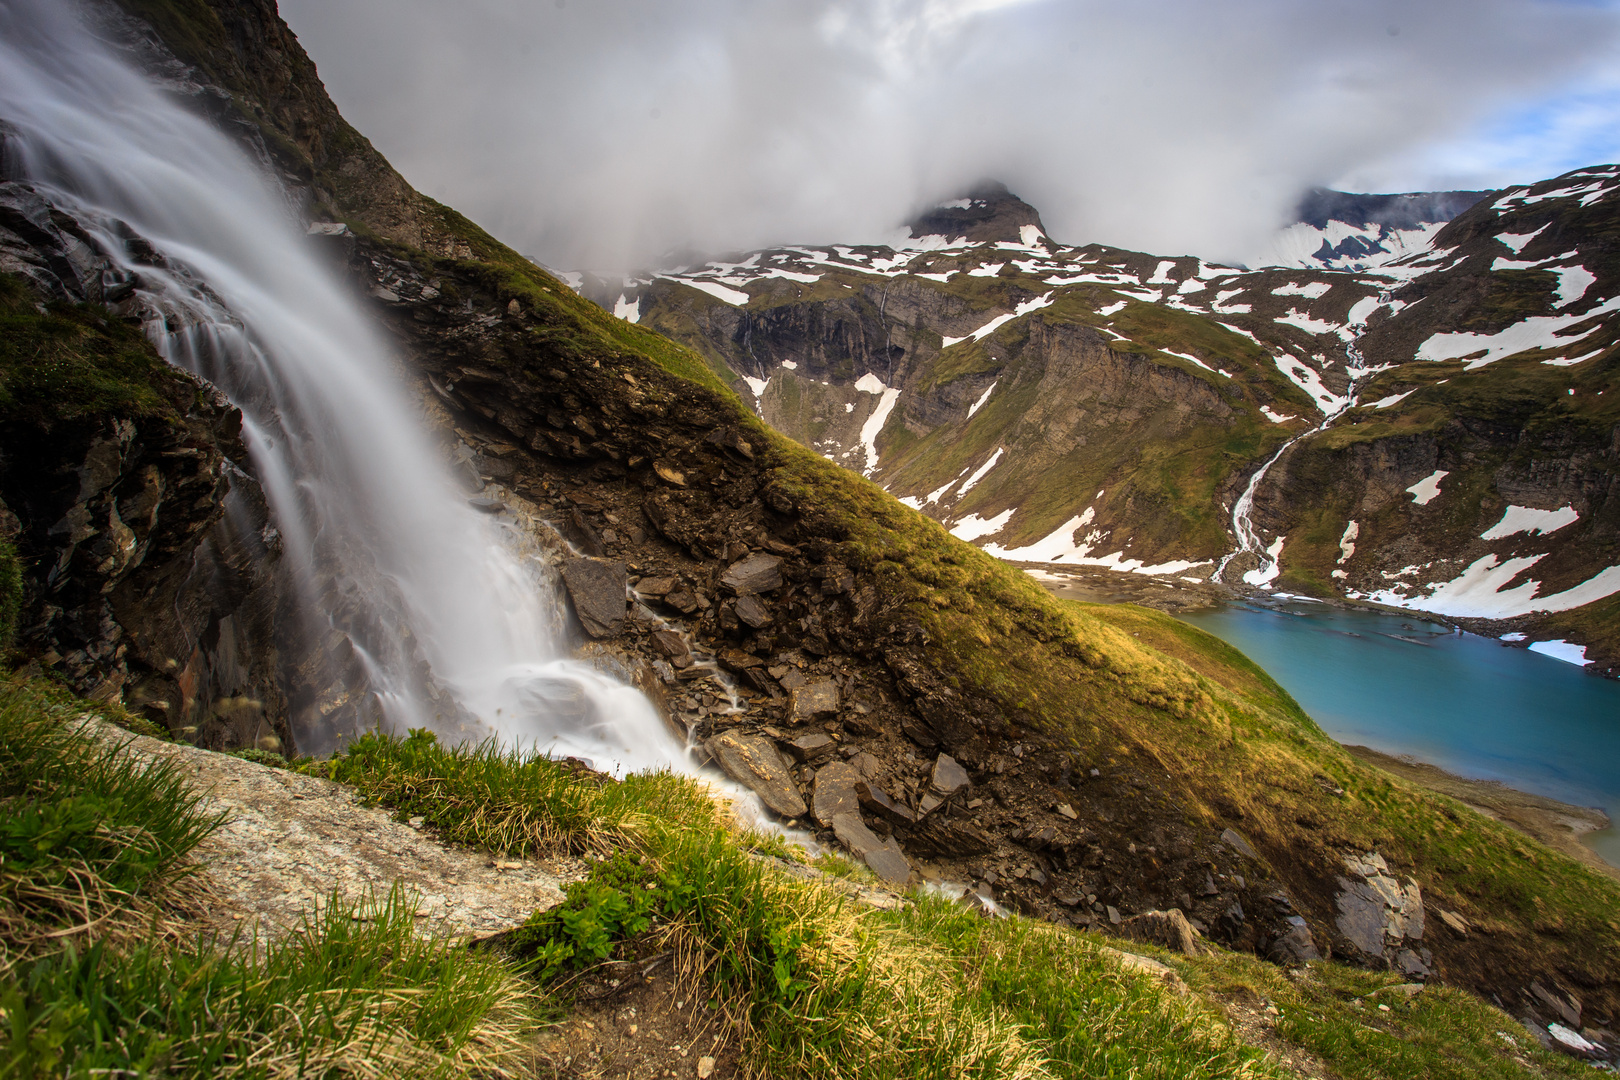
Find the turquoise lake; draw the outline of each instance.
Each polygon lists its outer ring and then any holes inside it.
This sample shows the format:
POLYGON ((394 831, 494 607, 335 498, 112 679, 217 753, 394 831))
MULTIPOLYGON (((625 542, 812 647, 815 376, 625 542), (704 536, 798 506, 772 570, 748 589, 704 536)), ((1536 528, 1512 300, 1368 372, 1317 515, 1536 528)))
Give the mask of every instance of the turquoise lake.
MULTIPOLYGON (((1330 736, 1343 743, 1365 745, 1392 755, 1410 755, 1464 777, 1493 780, 1572 804, 1601 808, 1620 824, 1620 682, 1586 675, 1579 667, 1482 637, 1457 633, 1419 618, 1352 611, 1299 600, 1234 605, 1180 617, 1238 647, 1289 691, 1330 736)), ((1607 861, 1620 866, 1620 828, 1582 837, 1607 861)))

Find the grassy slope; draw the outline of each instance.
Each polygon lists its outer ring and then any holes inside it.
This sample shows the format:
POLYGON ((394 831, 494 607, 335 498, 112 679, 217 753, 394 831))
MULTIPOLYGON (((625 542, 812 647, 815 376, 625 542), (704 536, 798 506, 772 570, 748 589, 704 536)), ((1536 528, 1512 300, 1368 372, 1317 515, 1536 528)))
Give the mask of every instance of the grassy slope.
POLYGON ((1197 992, 1190 995, 1126 966, 1100 938, 1018 918, 990 921, 934 898, 892 912, 857 908, 826 883, 783 871, 781 841, 731 830, 721 807, 693 780, 661 773, 614 782, 533 757, 481 747, 442 748, 428 735, 363 738, 332 762, 308 763, 405 815, 422 814, 441 836, 503 855, 571 851, 597 860, 589 878, 492 950, 469 951, 414 931, 414 897, 331 898, 321 915, 279 942, 249 951, 197 932, 187 918, 207 894, 185 857, 214 826, 172 765, 142 765, 69 729, 83 705, 42 684, 0 684, 0 1010, 0 1064, 7 1076, 95 1076, 107 1071, 196 1075, 529 1075, 536 1021, 566 1005, 570 973, 598 962, 675 946, 726 1018, 752 1075, 853 1077, 1045 1077, 1266 1078, 1290 1075, 1240 1036, 1219 1002, 1260 994, 1281 1008, 1274 1048, 1307 1050, 1349 1078, 1577 1076, 1582 1066, 1487 1036, 1512 1021, 1464 993, 1430 989, 1414 1003, 1384 992, 1393 978, 1320 964, 1292 979, 1253 958, 1216 951, 1194 958, 1161 954, 1197 992), (1396 1005, 1387 1017, 1369 1011, 1381 999, 1396 1005))
MULTIPOLYGON (((1414 1000, 1390 990, 1397 978, 1323 963, 1292 975, 1247 956, 1217 950, 1189 958, 1138 945, 1180 972, 1194 994, 1132 970, 1097 936, 1018 918, 987 920, 937 898, 915 897, 912 905, 893 911, 854 908, 821 882, 781 873, 778 861, 791 855, 777 840, 729 830, 723 816, 692 780, 668 775, 637 776, 618 784, 574 776, 551 761, 483 748, 444 748, 422 734, 404 739, 367 737, 330 765, 331 773, 405 816, 421 814, 449 838, 503 854, 562 848, 600 859, 560 909, 538 914, 506 942, 538 978, 555 979, 606 958, 638 956, 669 945, 698 958, 714 1007, 726 1012, 754 1075, 854 1077, 1048 1077, 1263 1078, 1290 1075, 1235 1031, 1222 1001, 1270 1000, 1279 1010, 1273 1049, 1309 1052, 1345 1077, 1367 1080, 1581 1075, 1584 1066, 1541 1052, 1522 1036, 1494 1034, 1514 1027, 1510 1018, 1462 991, 1432 988, 1414 1000)), ((1226 668, 1263 688, 1269 681, 1234 653, 1226 668)))

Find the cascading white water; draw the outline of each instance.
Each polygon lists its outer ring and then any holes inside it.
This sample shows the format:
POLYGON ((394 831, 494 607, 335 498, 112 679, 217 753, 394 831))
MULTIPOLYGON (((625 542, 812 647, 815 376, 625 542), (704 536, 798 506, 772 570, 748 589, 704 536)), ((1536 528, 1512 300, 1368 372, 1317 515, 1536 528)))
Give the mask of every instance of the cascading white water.
POLYGON ((299 587, 307 632, 352 651, 353 690, 371 694, 381 721, 395 730, 424 726, 457 738, 483 734, 587 758, 618 771, 685 765, 685 752, 640 693, 562 655, 554 588, 543 563, 513 554, 495 521, 473 509, 431 447, 392 357, 338 279, 318 260, 284 196, 235 144, 128 66, 60 0, 0 0, 0 117, 18 129, 12 164, 45 199, 76 219, 113 263, 137 276, 148 335, 163 356, 217 384, 244 413, 247 443, 299 587), (131 255, 134 237, 151 245, 161 257, 131 255))
MULTIPOLYGON (((1232 528, 1238 547, 1223 557, 1211 577, 1212 581, 1224 581, 1223 575, 1229 563, 1243 553, 1256 554, 1260 560, 1258 568, 1244 572, 1243 581, 1249 585, 1267 586, 1278 576, 1282 541, 1279 537, 1270 549, 1265 546, 1253 525, 1251 516, 1256 492, 1271 468, 1295 444, 1326 429, 1340 416, 1358 404, 1358 391, 1360 383, 1377 372, 1367 366, 1358 346, 1359 338, 1346 346, 1349 383, 1344 401, 1334 412, 1325 415, 1321 423, 1309 430, 1289 440, 1253 474, 1232 510, 1232 528)), ((1381 303, 1388 303, 1388 293, 1379 296, 1381 303)))

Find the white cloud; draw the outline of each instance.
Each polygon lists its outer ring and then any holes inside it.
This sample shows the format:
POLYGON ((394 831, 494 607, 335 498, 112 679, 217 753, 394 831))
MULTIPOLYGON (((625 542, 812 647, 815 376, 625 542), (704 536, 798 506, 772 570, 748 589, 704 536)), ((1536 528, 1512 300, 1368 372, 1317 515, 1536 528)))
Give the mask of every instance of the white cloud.
MULTIPOLYGON (((878 239, 917 208, 987 177, 1000 178, 1040 209, 1054 238, 1221 259, 1257 248, 1308 185, 1364 174, 1409 189, 1468 160, 1456 154, 1440 165, 1424 156, 1533 101, 1562 101, 1568 129, 1592 132, 1610 115, 1593 64, 1613 54, 1620 17, 1613 7, 1531 0, 1312 0, 1159 0, 801 0, 787 5, 728 0, 466 0, 453 6, 421 0, 282 0, 281 9, 313 56, 340 107, 415 183, 551 265, 622 267, 687 244, 718 252, 778 242, 878 239)), ((1512 165, 1539 180, 1533 136, 1512 165)))

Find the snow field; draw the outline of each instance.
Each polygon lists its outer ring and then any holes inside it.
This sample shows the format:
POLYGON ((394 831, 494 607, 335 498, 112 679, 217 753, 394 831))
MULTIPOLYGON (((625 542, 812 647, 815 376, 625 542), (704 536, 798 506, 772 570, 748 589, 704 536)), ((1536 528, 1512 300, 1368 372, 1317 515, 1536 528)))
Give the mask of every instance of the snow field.
POLYGON ((1569 505, 1556 510, 1543 510, 1510 505, 1499 522, 1480 535, 1481 539, 1490 540, 1499 539, 1518 534, 1534 532, 1538 535, 1547 535, 1575 522, 1581 516, 1569 505))
POLYGON ((1451 473, 1447 470, 1438 470, 1404 490, 1413 495, 1413 501, 1416 505, 1425 506, 1441 493, 1440 482, 1451 473))

